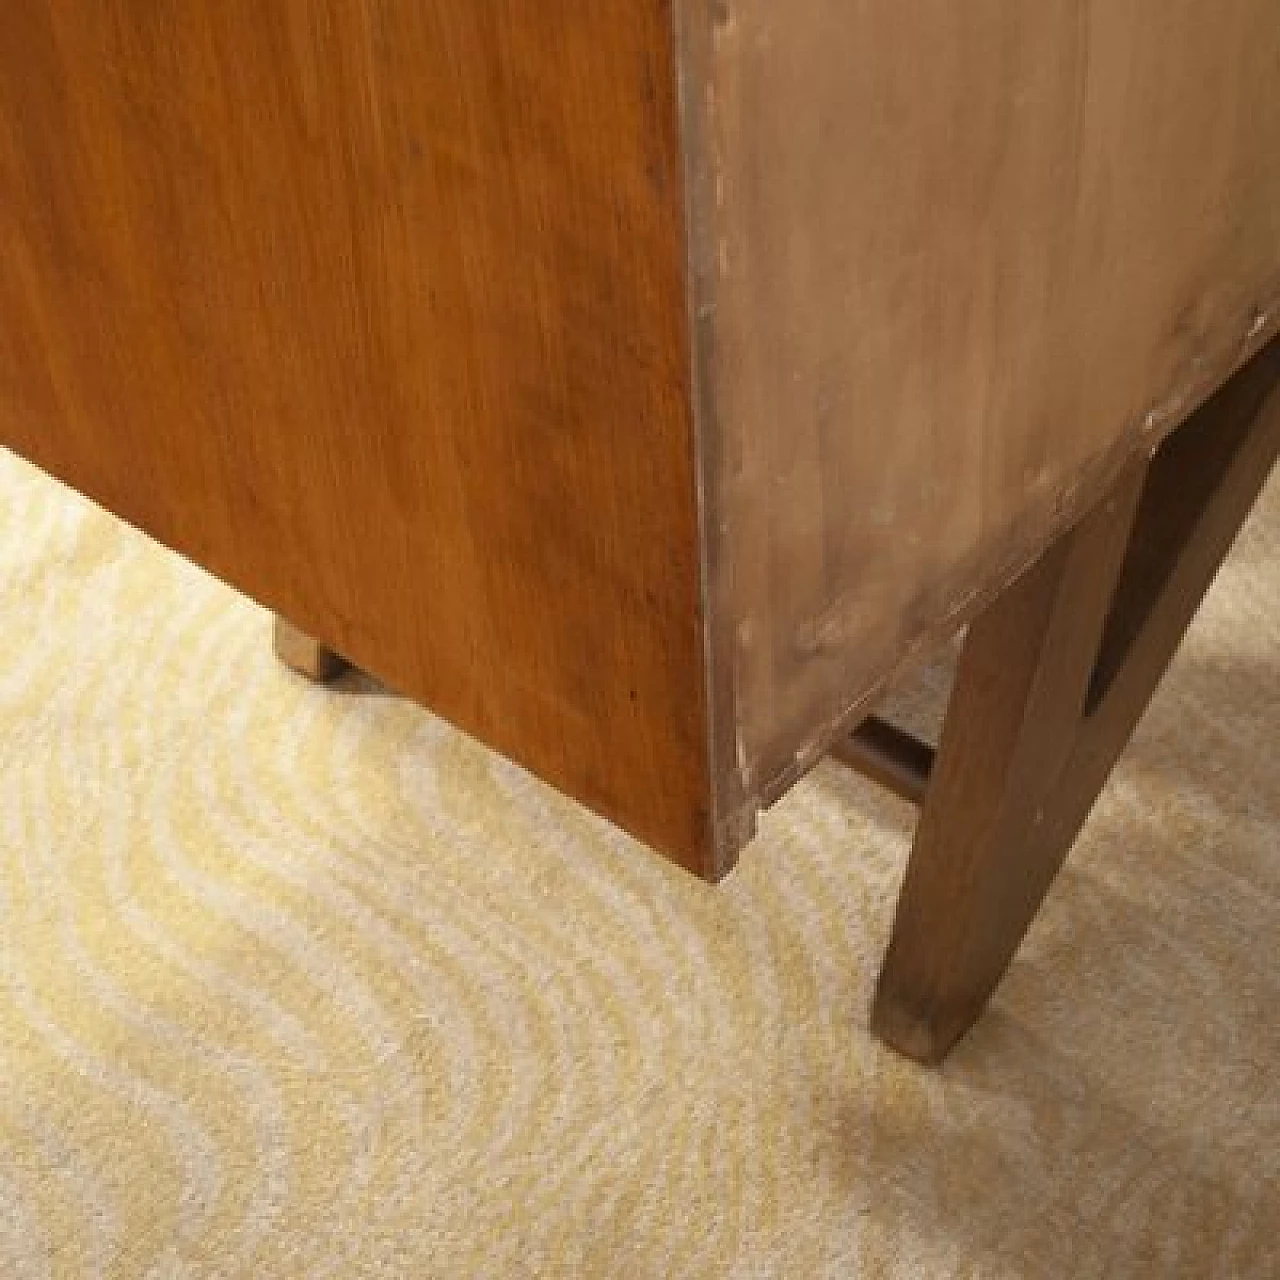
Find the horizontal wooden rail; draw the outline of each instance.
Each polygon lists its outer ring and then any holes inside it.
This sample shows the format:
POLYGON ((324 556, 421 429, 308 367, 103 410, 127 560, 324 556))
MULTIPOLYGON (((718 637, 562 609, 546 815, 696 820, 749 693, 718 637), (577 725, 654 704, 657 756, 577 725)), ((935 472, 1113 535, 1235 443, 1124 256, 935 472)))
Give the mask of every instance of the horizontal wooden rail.
POLYGON ((834 747, 831 754, 837 760, 913 803, 923 804, 934 762, 935 748, 889 722, 872 717, 834 747))

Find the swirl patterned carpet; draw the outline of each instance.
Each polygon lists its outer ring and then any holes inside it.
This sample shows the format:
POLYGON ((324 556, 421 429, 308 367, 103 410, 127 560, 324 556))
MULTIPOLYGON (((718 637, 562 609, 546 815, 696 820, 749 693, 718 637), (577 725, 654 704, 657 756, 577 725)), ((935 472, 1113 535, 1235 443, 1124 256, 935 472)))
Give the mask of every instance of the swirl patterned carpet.
POLYGON ((920 1071, 878 1048, 865 1034, 865 1010, 907 850, 907 807, 829 766, 767 818, 759 844, 719 891, 697 885, 422 711, 354 678, 336 692, 315 691, 273 663, 265 614, 3 453, 0 457, 0 1277, 789 1277, 1280 1276, 1280 678, 1280 487, 1273 486, 990 1015, 941 1075, 920 1071))

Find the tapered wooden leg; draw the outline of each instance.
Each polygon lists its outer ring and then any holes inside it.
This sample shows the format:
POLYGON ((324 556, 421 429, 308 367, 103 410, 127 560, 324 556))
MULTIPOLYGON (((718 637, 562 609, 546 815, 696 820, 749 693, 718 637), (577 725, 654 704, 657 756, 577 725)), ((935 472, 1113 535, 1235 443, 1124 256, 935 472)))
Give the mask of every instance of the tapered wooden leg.
POLYGON ((343 674, 348 665, 343 658, 294 626, 278 615, 275 620, 274 637, 274 648, 277 658, 285 665, 311 681, 323 683, 331 682, 343 674))
POLYGON ((1127 743, 1280 452, 1280 344, 1273 344, 1167 442, 1148 466, 1134 466, 1100 506, 995 603, 970 629, 925 801, 873 1012, 873 1028, 888 1043, 920 1062, 939 1063, 979 1016, 1013 957, 1122 750, 1127 743))

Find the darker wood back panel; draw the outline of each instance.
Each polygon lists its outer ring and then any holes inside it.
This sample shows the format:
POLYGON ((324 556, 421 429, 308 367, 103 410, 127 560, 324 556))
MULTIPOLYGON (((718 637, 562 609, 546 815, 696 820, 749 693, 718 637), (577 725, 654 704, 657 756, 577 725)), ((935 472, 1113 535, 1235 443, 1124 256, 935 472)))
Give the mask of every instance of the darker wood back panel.
POLYGON ((243 0, 157 5, 135 0, 8 0, 0 57, 0 440, 695 870, 710 869, 699 569, 687 365, 680 168, 668 6, 609 0, 586 6, 563 0, 355 0, 337 5, 243 0))
POLYGON ((1275 0, 918 0, 789 0, 683 0, 685 77, 700 88, 688 97, 693 246, 702 418, 714 651, 719 793, 739 795, 745 832, 756 811, 812 766, 893 677, 931 652, 1079 517, 1135 454, 1153 447, 1280 327, 1280 28, 1275 0))

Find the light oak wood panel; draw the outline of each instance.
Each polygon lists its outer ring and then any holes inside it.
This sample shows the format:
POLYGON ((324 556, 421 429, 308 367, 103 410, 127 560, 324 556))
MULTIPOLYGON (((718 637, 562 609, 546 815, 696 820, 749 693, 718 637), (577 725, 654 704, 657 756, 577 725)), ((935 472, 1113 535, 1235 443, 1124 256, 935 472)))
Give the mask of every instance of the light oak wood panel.
POLYGON ((189 2, 6 0, 0 33, 0 440, 270 606, 321 642, 430 706, 697 871, 711 870, 696 512, 688 389, 681 187, 670 16, 665 4, 421 0, 193 0, 189 2))
POLYGON ((1169 432, 1276 330, 1280 315, 1280 22, 1274 0, 922 0, 792 0, 690 1, 682 22, 702 443, 715 678, 713 691, 722 830, 745 839, 757 811, 810 766, 880 689, 1015 577, 1103 491, 1129 460, 1169 432))

